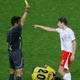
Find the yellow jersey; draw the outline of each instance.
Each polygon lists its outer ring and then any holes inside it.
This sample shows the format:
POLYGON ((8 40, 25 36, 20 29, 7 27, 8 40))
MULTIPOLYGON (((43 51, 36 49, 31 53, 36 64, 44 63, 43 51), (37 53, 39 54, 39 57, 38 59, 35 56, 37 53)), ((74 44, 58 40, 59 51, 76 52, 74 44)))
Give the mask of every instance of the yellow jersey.
POLYGON ((55 75, 56 75, 56 71, 52 68, 50 66, 46 66, 44 67, 35 67, 35 68, 32 74, 32 80, 52 80, 55 75))

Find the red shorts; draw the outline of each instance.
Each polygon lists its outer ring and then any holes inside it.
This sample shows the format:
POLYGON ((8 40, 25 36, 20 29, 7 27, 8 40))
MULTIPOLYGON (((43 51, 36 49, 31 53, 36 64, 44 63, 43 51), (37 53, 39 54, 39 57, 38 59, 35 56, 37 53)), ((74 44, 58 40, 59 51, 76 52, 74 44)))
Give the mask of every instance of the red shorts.
POLYGON ((62 53, 62 58, 60 64, 60 66, 65 68, 68 69, 70 68, 71 63, 70 58, 72 54, 71 52, 67 52, 63 50, 62 53))

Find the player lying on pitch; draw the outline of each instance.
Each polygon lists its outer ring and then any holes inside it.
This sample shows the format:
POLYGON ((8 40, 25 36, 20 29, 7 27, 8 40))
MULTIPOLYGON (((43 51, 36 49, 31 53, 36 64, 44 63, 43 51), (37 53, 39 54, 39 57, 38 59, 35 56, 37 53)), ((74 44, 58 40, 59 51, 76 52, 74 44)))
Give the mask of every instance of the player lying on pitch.
POLYGON ((32 80, 62 80, 60 78, 56 76, 57 74, 57 73, 54 69, 49 66, 45 65, 44 67, 35 67, 32 72, 32 80))

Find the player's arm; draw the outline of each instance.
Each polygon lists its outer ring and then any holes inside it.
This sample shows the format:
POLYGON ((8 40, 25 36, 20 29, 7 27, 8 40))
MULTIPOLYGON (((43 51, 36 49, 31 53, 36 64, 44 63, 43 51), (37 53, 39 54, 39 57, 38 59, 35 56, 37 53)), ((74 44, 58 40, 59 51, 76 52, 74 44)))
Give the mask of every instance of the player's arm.
POLYGON ((75 56, 76 48, 76 40, 73 40, 72 43, 73 49, 73 53, 75 56))
POLYGON ((72 52, 71 61, 74 61, 75 57, 76 47, 76 40, 73 40, 72 43, 72 52))
POLYGON ((57 32, 55 28, 52 28, 40 25, 34 25, 35 28, 40 28, 47 31, 52 32, 57 32))
POLYGON ((21 25, 23 26, 26 20, 28 13, 28 12, 30 8, 29 4, 27 7, 26 5, 25 11, 21 19, 21 25))

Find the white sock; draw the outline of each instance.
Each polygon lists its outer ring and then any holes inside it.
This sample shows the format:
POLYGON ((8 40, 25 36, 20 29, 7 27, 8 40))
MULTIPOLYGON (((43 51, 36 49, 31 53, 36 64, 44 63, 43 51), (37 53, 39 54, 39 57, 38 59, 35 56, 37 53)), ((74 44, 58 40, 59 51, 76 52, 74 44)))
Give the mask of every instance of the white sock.
POLYGON ((65 75, 63 77, 64 80, 71 80, 71 73, 65 73, 65 75))

